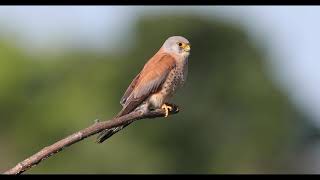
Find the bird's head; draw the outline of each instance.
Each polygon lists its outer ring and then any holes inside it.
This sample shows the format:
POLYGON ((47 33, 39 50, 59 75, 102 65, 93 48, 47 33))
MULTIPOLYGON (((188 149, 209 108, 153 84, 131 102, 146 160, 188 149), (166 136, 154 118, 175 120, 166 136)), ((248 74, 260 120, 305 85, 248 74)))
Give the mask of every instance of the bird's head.
POLYGON ((163 47, 164 50, 169 53, 173 53, 181 56, 188 56, 190 54, 191 46, 188 40, 185 38, 181 36, 174 36, 170 37, 164 42, 163 47))

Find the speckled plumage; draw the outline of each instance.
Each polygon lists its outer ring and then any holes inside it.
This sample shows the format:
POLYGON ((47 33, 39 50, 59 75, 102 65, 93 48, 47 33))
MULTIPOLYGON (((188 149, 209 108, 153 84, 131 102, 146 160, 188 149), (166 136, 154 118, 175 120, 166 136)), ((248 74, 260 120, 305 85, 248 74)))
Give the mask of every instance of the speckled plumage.
MULTIPOLYGON (((185 82, 188 74, 188 59, 190 52, 190 43, 186 38, 179 36, 172 36, 166 40, 159 50, 145 65, 139 74, 134 78, 121 99, 120 103, 123 107, 121 111, 118 113, 117 117, 119 117, 129 113, 139 108, 146 111, 153 109, 163 108, 170 99, 185 82)), ((131 123, 126 125, 104 130, 98 137, 97 142, 100 143, 131 123)), ((168 111, 167 107, 165 107, 167 116, 168 111)))
POLYGON ((176 67, 171 70, 166 79, 162 85, 159 89, 159 92, 153 94, 147 99, 147 103, 150 103, 150 106, 155 109, 161 107, 163 103, 168 103, 177 90, 183 86, 186 80, 188 71, 187 64, 188 59, 184 61, 177 62, 176 67))

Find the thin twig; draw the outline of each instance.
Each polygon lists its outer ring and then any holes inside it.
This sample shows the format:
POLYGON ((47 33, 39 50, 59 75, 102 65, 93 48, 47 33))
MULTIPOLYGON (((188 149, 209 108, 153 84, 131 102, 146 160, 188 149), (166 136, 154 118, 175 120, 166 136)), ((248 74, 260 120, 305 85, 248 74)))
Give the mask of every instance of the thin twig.
MULTIPOLYGON (((125 124, 128 122, 132 121, 132 122, 137 120, 149 118, 163 117, 165 114, 164 110, 160 109, 155 110, 147 112, 139 111, 135 111, 131 113, 108 121, 96 122, 92 125, 86 128, 74 133, 51 145, 44 148, 35 154, 20 162, 14 167, 4 172, 4 174, 20 174, 29 169, 35 166, 45 159, 61 151, 65 148, 86 138, 102 131, 105 129, 109 129, 115 127, 125 124)), ((178 108, 174 104, 174 110, 169 114, 174 114, 179 112, 178 108)))

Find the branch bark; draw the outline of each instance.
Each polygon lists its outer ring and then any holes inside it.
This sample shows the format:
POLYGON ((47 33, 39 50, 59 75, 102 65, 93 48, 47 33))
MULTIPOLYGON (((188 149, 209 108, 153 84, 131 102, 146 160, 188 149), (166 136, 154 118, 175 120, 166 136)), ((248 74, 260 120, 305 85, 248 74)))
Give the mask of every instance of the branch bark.
MULTIPOLYGON (((58 141, 51 145, 44 148, 38 152, 24 160, 20 162, 14 167, 4 172, 4 174, 20 174, 35 166, 47 158, 61 151, 65 148, 82 140, 88 137, 96 134, 104 130, 122 125, 128 122, 132 122, 138 120, 149 118, 164 117, 165 113, 163 109, 155 109, 157 110, 147 112, 139 111, 134 111, 129 114, 116 118, 106 121, 97 122, 94 124, 86 128, 72 134, 58 141)), ((173 110, 168 114, 174 114, 179 112, 178 108, 175 104, 173 110)))

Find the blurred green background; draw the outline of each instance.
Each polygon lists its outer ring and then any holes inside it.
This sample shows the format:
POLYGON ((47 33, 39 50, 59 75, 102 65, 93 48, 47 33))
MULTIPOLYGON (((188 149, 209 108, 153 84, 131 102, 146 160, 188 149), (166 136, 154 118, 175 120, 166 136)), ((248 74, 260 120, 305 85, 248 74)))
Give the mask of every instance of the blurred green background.
MULTIPOLYGON (((24 52, 14 39, 2 37, 0 41, 0 166, 0 172, 4 171, 44 147, 76 131, 93 124, 95 119, 105 120, 112 117, 121 109, 119 101, 126 88, 145 63, 160 47, 167 37, 174 35, 181 35, 189 39, 192 45, 187 85, 174 97, 173 102, 181 107, 181 112, 166 119, 148 120, 137 121, 130 126, 102 144, 95 144, 95 136, 82 141, 47 159, 25 173, 239 173, 292 173, 307 172, 301 166, 301 152, 317 135, 317 131, 307 118, 289 99, 289 94, 281 89, 272 77, 267 67, 268 57, 263 46, 259 46, 244 30, 242 26, 226 22, 222 20, 190 14, 161 14, 149 16, 146 12, 133 23, 130 48, 123 52, 109 53, 96 53, 84 48, 67 49, 52 56, 48 55, 34 56, 24 52)), ((122 40, 119 44, 126 46, 130 43, 122 40)))

